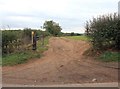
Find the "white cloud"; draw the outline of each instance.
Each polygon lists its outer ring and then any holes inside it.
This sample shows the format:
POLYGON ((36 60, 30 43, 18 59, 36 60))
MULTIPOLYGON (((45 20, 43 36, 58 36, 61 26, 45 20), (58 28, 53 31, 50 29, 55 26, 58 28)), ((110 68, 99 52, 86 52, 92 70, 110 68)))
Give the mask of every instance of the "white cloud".
POLYGON ((77 29, 82 27, 83 30, 84 25, 85 21, 90 19, 94 16, 105 14, 117 12, 118 6, 117 7, 118 3, 119 0, 0 0, 0 13, 3 13, 1 14, 0 15, 0 22, 1 20, 0 24, 5 25, 12 25, 10 26, 15 28, 20 27, 25 27, 27 26, 35 28, 38 27, 43 24, 45 20, 53 20, 58 22, 63 27, 64 31, 68 31, 73 32, 71 31, 79 32, 79 29, 77 29), (72 29, 69 29, 70 28, 72 29))

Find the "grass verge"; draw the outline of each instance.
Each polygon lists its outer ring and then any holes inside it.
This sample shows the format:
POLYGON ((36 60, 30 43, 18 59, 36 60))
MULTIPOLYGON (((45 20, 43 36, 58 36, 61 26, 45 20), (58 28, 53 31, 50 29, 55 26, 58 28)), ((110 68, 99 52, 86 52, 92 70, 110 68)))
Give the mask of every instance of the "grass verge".
POLYGON ((66 38, 76 40, 89 41, 91 39, 86 36, 65 36, 66 38))
POLYGON ((112 61, 116 62, 120 62, 120 53, 119 52, 115 52, 105 51, 107 52, 103 52, 98 58, 100 60, 106 62, 114 62, 112 61))
POLYGON ((120 52, 114 51, 108 51, 110 50, 104 51, 99 51, 99 52, 94 50, 91 48, 87 50, 82 54, 85 55, 87 57, 92 57, 97 60, 104 62, 120 62, 120 52))
POLYGON ((41 41, 38 41, 37 44, 37 50, 32 50, 32 48, 28 50, 23 51, 10 54, 4 55, 2 57, 2 66, 11 66, 19 64, 25 63, 29 60, 31 59, 40 58, 41 57, 43 52, 48 49, 47 45, 48 43, 49 37, 46 37, 44 40, 44 45, 41 44, 41 41))
POLYGON ((41 55, 39 53, 31 51, 26 51, 22 52, 19 52, 7 55, 3 56, 2 61, 2 65, 5 66, 12 66, 17 64, 21 64, 27 62, 27 60, 31 59, 32 58, 40 58, 41 55))

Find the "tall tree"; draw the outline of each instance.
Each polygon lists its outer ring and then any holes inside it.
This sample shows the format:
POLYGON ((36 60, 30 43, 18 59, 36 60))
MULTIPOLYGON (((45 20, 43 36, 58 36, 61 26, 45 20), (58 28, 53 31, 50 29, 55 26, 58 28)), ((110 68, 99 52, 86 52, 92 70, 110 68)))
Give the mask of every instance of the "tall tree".
POLYGON ((62 29, 59 25, 59 24, 51 20, 52 21, 45 21, 44 25, 43 23, 43 28, 45 28, 47 32, 48 32, 52 35, 54 36, 58 36, 61 32, 62 29))

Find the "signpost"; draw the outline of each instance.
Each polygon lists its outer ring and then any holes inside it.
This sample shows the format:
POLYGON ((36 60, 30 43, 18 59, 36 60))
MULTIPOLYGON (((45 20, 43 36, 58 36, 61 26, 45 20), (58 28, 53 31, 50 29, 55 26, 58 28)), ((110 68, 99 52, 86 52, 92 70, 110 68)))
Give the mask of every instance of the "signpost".
POLYGON ((32 32, 32 49, 35 50, 36 50, 36 45, 37 41, 35 32, 33 30, 32 32))
POLYGON ((33 45, 33 41, 34 31, 31 32, 32 36, 31 35, 32 38, 32 43, 33 45))

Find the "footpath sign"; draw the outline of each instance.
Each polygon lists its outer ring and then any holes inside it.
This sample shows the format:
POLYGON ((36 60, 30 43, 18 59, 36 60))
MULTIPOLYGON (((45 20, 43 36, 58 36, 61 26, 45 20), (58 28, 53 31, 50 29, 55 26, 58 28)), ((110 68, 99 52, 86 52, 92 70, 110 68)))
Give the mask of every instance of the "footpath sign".
POLYGON ((32 49, 35 50, 36 50, 36 48, 37 40, 36 35, 34 31, 32 31, 32 49))

